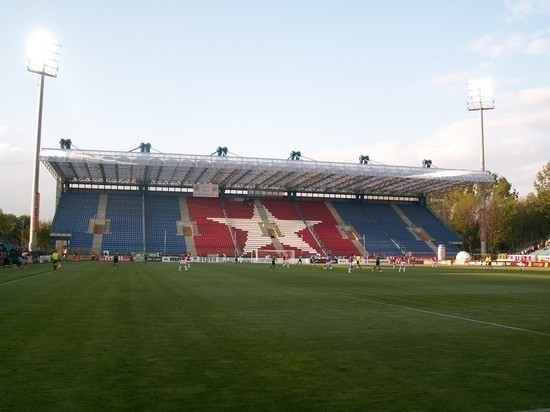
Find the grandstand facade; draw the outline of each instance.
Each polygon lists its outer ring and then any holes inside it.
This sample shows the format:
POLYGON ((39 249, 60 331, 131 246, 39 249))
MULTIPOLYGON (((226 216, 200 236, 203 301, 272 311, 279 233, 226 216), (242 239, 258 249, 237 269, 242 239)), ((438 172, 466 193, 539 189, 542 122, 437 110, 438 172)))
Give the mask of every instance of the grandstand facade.
POLYGON ((459 251, 460 239, 441 222, 426 206, 426 198, 461 186, 492 182, 489 172, 364 164, 210 156, 123 152, 87 151, 68 149, 42 149, 41 158, 57 181, 57 205, 51 231, 52 238, 69 246, 70 251, 83 254, 117 250, 127 254, 156 253, 175 255, 185 252, 198 256, 250 256, 263 250, 308 257, 331 254, 337 256, 377 254, 396 255, 404 253, 432 257, 440 244, 450 253, 459 251))

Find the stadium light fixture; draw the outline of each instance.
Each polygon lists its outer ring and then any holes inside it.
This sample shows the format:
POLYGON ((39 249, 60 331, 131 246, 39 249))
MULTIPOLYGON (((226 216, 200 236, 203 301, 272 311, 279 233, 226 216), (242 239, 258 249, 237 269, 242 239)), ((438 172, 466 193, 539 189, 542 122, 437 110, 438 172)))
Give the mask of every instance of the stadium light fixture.
POLYGON ((289 158, 286 160, 300 160, 301 156, 301 152, 299 151, 292 151, 289 158))
POLYGON ((39 189, 39 169, 40 165, 39 158, 41 145, 42 120, 44 87, 45 77, 57 77, 59 65, 60 45, 56 43, 54 37, 49 33, 42 30, 38 30, 31 34, 27 44, 28 61, 27 66, 28 71, 39 75, 39 97, 38 108, 37 131, 34 165, 34 173, 32 197, 31 210, 31 216, 28 247, 30 251, 36 250, 37 246, 37 239, 39 223, 40 198, 39 189))
POLYGON ((220 157, 225 156, 227 156, 228 150, 228 148, 226 147, 218 146, 218 148, 214 152, 210 154, 211 156, 215 154, 216 154, 220 157))
MULTIPOLYGON (((483 112, 486 110, 492 110, 495 106, 495 102, 493 95, 492 79, 486 78, 479 80, 473 80, 468 82, 468 94, 467 109, 470 111, 480 111, 481 127, 481 170, 485 172, 485 165, 484 120, 483 112)), ((486 236, 486 192, 485 183, 481 183, 480 186, 481 201, 480 212, 480 252, 483 256, 487 253, 486 236)))
POLYGON ((72 143, 71 139, 61 139, 59 143, 61 149, 71 149, 72 143))

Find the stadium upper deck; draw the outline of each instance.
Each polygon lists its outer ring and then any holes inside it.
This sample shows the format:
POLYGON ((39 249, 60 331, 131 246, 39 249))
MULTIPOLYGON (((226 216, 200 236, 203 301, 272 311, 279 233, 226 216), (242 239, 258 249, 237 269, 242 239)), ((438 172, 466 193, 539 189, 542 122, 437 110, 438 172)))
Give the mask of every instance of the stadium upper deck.
POLYGON ((39 159, 47 166, 59 185, 70 187, 149 187, 181 189, 191 189, 196 184, 214 184, 225 190, 249 191, 253 193, 265 191, 293 193, 310 193, 412 197, 420 198, 448 191, 460 186, 494 182, 490 172, 428 167, 419 167, 304 160, 288 160, 246 157, 111 151, 42 148, 39 159))

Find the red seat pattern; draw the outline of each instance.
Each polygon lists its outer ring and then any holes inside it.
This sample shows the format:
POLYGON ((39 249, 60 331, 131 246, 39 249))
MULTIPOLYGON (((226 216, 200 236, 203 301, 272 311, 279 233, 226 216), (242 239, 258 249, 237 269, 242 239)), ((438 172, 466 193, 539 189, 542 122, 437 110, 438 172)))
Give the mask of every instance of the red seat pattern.
POLYGON ((348 256, 352 254, 359 254, 358 250, 352 241, 348 238, 342 235, 338 229, 338 223, 323 201, 297 201, 298 206, 302 212, 303 216, 308 220, 321 222, 314 225, 314 230, 324 244, 327 251, 336 256, 348 256))
MULTIPOLYGON (((275 218, 283 220, 296 220, 303 221, 294 203, 286 199, 262 199, 261 202, 265 209, 269 211, 275 218)), ((306 243, 319 254, 321 253, 321 249, 316 239, 311 233, 309 229, 305 228, 297 232, 297 236, 306 243)), ((283 245, 286 250, 294 250, 296 256, 308 256, 313 253, 309 250, 303 250, 298 243, 298 245, 283 245)))
MULTIPOLYGON (((338 223, 323 201, 299 201, 295 203, 286 199, 262 199, 262 204, 268 213, 276 219, 280 230, 288 236, 279 239, 285 250, 294 250, 296 256, 313 254, 312 249, 317 253, 322 253, 321 248, 309 229, 305 228, 289 237, 289 229, 296 226, 284 227, 294 221, 303 222, 304 218, 312 224, 317 235, 327 250, 334 255, 343 255, 357 254, 358 250, 350 239, 342 235, 338 229, 338 223), (306 251, 302 242, 307 243, 311 249, 306 251)), ((233 255, 235 251, 231 230, 236 237, 238 253, 242 252, 247 241, 248 233, 244 230, 231 228, 230 226, 210 220, 213 218, 225 221, 225 219, 250 219, 250 224, 261 224, 261 221, 253 222, 259 217, 254 217, 254 203, 241 200, 234 200, 226 198, 196 198, 188 195, 187 202, 190 219, 196 222, 199 233, 194 236, 195 247, 197 255, 220 254, 233 255)), ((258 245, 258 249, 273 249, 272 245, 258 245)))
MULTIPOLYGON (((222 204, 228 218, 239 219, 253 219, 254 206, 253 202, 245 202, 242 200, 233 200, 226 198, 221 198, 222 204)), ((238 252, 242 254, 247 238, 248 234, 246 231, 238 229, 232 229, 236 236, 238 248, 238 252)))
POLYGON ((198 256, 205 256, 211 254, 219 254, 234 255, 234 245, 229 230, 228 226, 208 219, 209 218, 224 218, 224 215, 219 198, 196 198, 189 195, 186 199, 189 213, 191 220, 196 222, 199 233, 194 235, 195 250, 198 256))

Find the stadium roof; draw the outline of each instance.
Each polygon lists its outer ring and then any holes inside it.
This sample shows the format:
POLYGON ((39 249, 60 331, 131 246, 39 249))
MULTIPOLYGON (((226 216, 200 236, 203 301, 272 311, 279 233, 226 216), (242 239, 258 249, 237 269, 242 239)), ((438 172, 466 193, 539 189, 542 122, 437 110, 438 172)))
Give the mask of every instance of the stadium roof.
POLYGON ((489 172, 428 167, 393 166, 387 165, 301 160, 289 160, 227 156, 81 150, 42 148, 39 159, 46 165, 57 181, 71 185, 126 186, 142 186, 172 188, 191 188, 196 184, 217 184, 220 188, 247 191, 277 191, 305 193, 331 193, 340 194, 421 197, 451 190, 457 187, 479 183, 493 183, 493 178, 489 172))

